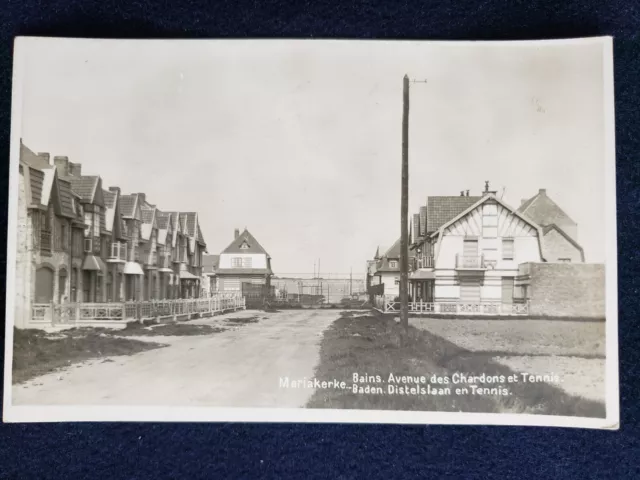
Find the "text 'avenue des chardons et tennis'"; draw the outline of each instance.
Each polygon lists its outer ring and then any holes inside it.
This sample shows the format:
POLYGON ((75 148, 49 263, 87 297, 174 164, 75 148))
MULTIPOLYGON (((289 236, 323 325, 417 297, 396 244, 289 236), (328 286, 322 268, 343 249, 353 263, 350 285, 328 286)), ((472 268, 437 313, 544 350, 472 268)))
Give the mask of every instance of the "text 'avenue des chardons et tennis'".
POLYGON ((473 375, 457 372, 450 375, 429 374, 418 376, 410 376, 391 373, 387 376, 353 373, 350 382, 335 379, 321 381, 315 378, 292 379, 288 377, 279 377, 279 388, 293 389, 338 390, 348 390, 355 394, 374 395, 433 395, 440 396, 463 395, 478 395, 505 396, 512 395, 508 385, 523 383, 548 383, 557 384, 562 382, 560 376, 554 373, 539 375, 524 373, 508 375, 473 375))

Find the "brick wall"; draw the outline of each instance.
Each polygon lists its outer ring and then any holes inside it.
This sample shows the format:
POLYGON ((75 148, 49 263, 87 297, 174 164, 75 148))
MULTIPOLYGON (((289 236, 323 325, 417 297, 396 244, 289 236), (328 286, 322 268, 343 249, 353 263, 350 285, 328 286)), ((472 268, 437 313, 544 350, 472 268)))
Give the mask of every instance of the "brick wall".
POLYGON ((572 263, 578 263, 583 262, 581 251, 565 237, 556 230, 551 228, 544 237, 545 252, 547 255, 546 261, 551 262, 556 262, 562 259, 570 259, 572 263))
POLYGON ((529 263, 520 265, 519 274, 526 278, 521 283, 527 286, 527 296, 530 302, 530 312, 532 316, 543 316, 604 318, 605 314, 605 271, 604 264, 529 263))

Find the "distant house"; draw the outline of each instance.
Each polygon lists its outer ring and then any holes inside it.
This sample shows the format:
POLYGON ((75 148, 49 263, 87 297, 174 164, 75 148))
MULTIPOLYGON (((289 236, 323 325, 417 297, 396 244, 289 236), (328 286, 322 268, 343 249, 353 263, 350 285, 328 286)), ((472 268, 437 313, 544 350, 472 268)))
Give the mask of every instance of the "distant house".
MULTIPOLYGON (((372 275, 370 288, 372 288, 376 294, 384 293, 384 295, 395 296, 399 296, 400 272, 400 238, 389 249, 385 250, 378 249, 374 258, 375 263, 371 265, 372 275)), ((412 252, 409 257, 413 258, 412 252)))
POLYGON ((583 248, 578 242, 578 224, 565 213, 547 194, 546 189, 540 189, 538 193, 529 199, 523 200, 517 211, 522 214, 543 228, 545 248, 548 262, 580 263, 585 261, 583 248))
POLYGON ((202 275, 203 277, 201 284, 203 289, 203 296, 208 297, 217 292, 217 282, 216 276, 219 265, 220 255, 203 255, 202 275))
POLYGON ((271 278, 273 274, 271 267, 271 257, 252 234, 246 228, 241 234, 237 228, 234 232, 234 240, 220 253, 218 268, 216 274, 217 288, 219 292, 232 293, 242 293, 242 284, 247 283, 258 285, 264 285, 269 289, 271 285, 271 278))

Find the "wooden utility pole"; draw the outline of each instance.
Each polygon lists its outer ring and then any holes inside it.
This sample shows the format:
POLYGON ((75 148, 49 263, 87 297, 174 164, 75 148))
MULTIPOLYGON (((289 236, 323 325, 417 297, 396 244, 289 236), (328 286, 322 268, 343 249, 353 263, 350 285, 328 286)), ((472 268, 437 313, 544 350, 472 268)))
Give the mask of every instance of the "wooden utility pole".
POLYGON ((402 130, 402 164, 401 187, 401 228, 400 251, 400 279, 401 325, 405 334, 408 333, 408 181, 409 177, 408 160, 409 128, 409 78, 406 74, 403 79, 403 107, 402 130))

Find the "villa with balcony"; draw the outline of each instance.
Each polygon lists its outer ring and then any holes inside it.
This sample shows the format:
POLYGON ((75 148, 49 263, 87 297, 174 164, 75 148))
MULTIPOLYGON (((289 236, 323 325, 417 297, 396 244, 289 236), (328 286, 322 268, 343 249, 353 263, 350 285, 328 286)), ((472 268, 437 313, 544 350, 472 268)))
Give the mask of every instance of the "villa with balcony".
POLYGON ((489 191, 487 186, 482 196, 429 197, 423 215, 413 215, 413 229, 418 232, 410 248, 415 254, 409 278, 410 295, 413 301, 421 304, 419 308, 428 312, 443 313, 484 313, 499 314, 526 313, 526 300, 517 284, 518 264, 545 261, 542 230, 539 226, 497 197, 495 192, 489 191))
MULTIPOLYGON (((543 239, 544 233, 539 225, 498 198, 495 191, 489 191, 488 181, 482 196, 469 196, 469 192, 463 192, 458 196, 430 196, 420 212, 412 216, 409 270, 409 287, 410 311, 417 313, 486 314, 507 315, 528 313, 528 304, 525 291, 521 286, 518 273, 520 264, 545 262, 546 258, 543 239)), ((393 295, 397 295, 395 289, 390 295, 385 284, 385 293, 376 297, 376 307, 385 311, 395 311, 400 307, 393 295)), ((382 266, 390 262, 378 262, 382 266)))

